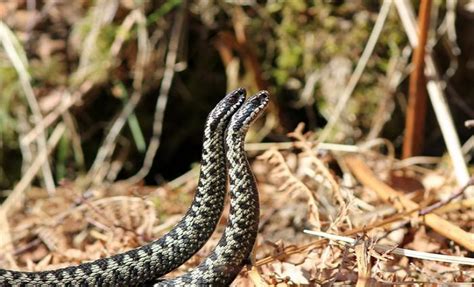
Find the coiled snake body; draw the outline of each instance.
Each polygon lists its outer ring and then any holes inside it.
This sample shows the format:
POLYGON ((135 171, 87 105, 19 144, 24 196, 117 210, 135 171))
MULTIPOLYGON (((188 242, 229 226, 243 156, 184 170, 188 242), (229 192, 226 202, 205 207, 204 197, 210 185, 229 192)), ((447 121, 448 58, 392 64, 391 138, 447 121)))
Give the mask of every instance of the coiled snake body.
POLYGON ((0 269, 0 286, 49 286, 53 285, 80 286, 125 286, 149 284, 180 265, 200 249, 213 232, 223 209, 226 179, 226 169, 224 144, 230 170, 230 179, 232 195, 231 204, 231 212, 229 223, 219 244, 210 256, 194 270, 178 278, 157 282, 156 286, 222 285, 230 283, 238 273, 251 250, 256 236, 258 221, 258 196, 254 180, 243 149, 245 133, 251 123, 265 107, 268 101, 268 96, 265 91, 252 98, 243 105, 245 90, 238 89, 226 96, 209 115, 205 128, 200 178, 196 194, 190 209, 180 222, 169 232, 161 238, 145 246, 106 258, 70 267, 50 271, 34 272, 23 272, 0 269), (224 142, 224 131, 231 117, 235 113, 230 124, 224 142))

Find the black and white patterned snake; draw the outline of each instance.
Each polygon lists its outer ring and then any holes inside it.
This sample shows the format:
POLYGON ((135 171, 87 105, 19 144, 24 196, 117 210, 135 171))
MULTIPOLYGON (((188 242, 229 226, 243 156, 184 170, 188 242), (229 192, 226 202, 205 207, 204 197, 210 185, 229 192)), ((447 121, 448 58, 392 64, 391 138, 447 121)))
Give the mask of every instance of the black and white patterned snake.
POLYGON ((0 286, 151 286, 224 286, 230 284, 239 273, 253 248, 257 232, 259 212, 258 194, 255 180, 249 165, 244 148, 245 135, 250 125, 262 112, 268 104, 268 93, 263 91, 250 98, 244 104, 245 89, 237 89, 227 95, 210 113, 205 126, 199 183, 193 202, 186 214, 176 226, 161 238, 141 247, 109 257, 78 265, 49 271, 25 272, 0 269, 0 286), (226 190, 226 165, 229 171, 231 198, 231 208, 228 222, 221 239, 210 255, 193 270, 177 278, 160 280, 158 278, 180 266, 203 246, 214 231, 223 209, 226 190))

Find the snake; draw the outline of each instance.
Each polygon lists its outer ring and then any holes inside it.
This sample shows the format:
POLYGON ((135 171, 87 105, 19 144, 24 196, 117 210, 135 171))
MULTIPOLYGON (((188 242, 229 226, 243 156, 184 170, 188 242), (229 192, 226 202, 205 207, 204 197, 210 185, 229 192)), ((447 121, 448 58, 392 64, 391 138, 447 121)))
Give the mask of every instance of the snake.
POLYGON ((49 271, 27 272, 0 269, 0 286, 141 286, 174 270, 196 253, 207 241, 214 231, 222 212, 226 194, 227 176, 225 146, 225 132, 233 114, 243 105, 246 93, 245 89, 239 88, 226 95, 208 115, 204 130, 200 175, 196 192, 191 205, 184 217, 167 233, 160 238, 146 245, 119 254, 74 266, 67 267, 49 271))
POLYGON ((251 123, 260 116, 269 103, 269 96, 267 91, 261 91, 245 102, 233 116, 226 131, 225 145, 226 149, 226 158, 229 170, 229 177, 231 198, 230 202, 231 206, 227 225, 222 236, 214 250, 193 270, 178 277, 155 283, 153 287, 184 286, 227 286, 234 280, 250 257, 256 239, 259 221, 259 197, 255 178, 253 174, 244 149, 245 136, 251 123))

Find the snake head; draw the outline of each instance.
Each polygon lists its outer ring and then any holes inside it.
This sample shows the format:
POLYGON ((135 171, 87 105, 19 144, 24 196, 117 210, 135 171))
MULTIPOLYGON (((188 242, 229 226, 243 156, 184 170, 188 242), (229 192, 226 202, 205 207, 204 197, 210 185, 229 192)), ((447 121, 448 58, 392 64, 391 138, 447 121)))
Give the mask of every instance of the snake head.
POLYGON ((236 132, 242 131, 246 131, 249 127, 251 123, 257 119, 267 107, 269 102, 269 94, 267 91, 263 90, 248 99, 233 116, 231 121, 229 125, 229 130, 236 132))
POLYGON ((232 91, 225 96, 216 106, 210 113, 208 117, 208 125, 213 129, 217 128, 218 125, 222 123, 226 125, 232 116, 237 110, 245 101, 246 91, 244 88, 239 88, 233 91, 232 91))

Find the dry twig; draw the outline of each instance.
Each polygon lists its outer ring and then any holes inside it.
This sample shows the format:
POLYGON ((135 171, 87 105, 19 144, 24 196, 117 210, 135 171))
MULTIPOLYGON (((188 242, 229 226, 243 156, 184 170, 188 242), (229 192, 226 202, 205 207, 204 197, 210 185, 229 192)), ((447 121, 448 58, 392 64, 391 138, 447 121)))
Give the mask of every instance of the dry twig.
MULTIPOLYGON (((441 129, 448 152, 451 158, 457 180, 459 185, 464 185, 470 178, 462 152, 458 136, 444 96, 441 81, 437 72, 435 63, 430 53, 427 53, 425 60, 425 74, 427 78, 427 85, 428 93, 441 129)), ((417 27, 414 15, 414 10, 411 4, 408 0, 395 1, 395 5, 399 14, 401 21, 412 47, 416 47, 418 42, 417 33, 417 27)))

